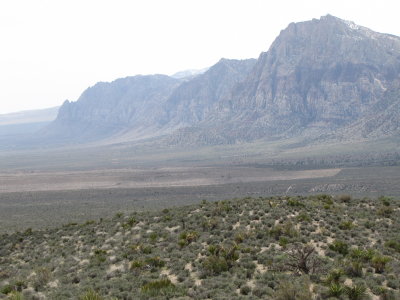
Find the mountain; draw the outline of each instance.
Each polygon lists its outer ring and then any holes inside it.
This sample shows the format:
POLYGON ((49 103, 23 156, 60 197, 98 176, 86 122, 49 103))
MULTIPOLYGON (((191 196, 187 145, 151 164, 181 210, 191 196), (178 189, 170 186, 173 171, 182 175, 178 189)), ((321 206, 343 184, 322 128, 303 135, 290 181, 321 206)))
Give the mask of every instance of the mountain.
POLYGON ((97 140, 114 136, 119 136, 118 140, 127 140, 141 139, 170 133, 179 128, 191 125, 203 120, 214 104, 228 96, 233 86, 244 79, 255 63, 255 59, 243 60, 235 60, 221 59, 218 63, 203 73, 196 76, 189 80, 175 78, 164 75, 137 76, 118 79, 109 83, 100 82, 86 90, 75 103, 66 101, 60 109, 56 120, 41 133, 49 138, 60 140, 80 142, 97 140))
POLYGON ((192 76, 190 72, 172 77, 157 75, 128 77, 109 83, 99 83, 85 91, 77 101, 64 103, 56 120, 43 131, 46 135, 63 136, 67 142, 71 139, 86 141, 118 136, 121 142, 163 136, 162 142, 167 144, 208 145, 248 142, 259 139, 272 140, 299 137, 310 141, 325 137, 345 139, 360 138, 372 138, 399 134, 400 56, 400 37, 379 33, 327 14, 319 19, 291 24, 279 34, 267 52, 262 53, 257 60, 231 60, 223 59, 203 73, 192 76))
POLYGON ((317 20, 290 24, 275 40, 268 51, 261 54, 253 70, 245 80, 234 87, 231 98, 226 98, 218 104, 218 108, 205 120, 194 128, 182 130, 171 138, 174 142, 205 143, 232 143, 240 141, 249 141, 261 138, 274 139, 301 135, 314 137, 341 129, 345 133, 344 127, 357 127, 367 135, 376 131, 374 127, 378 125, 387 129, 379 131, 388 135, 400 132, 395 108, 399 105, 399 96, 389 99, 391 94, 400 95, 400 37, 379 33, 329 15, 317 20), (377 122, 383 118, 387 124, 383 125, 377 122))
POLYGON ((84 91, 76 102, 65 101, 61 107, 56 120, 41 132, 49 138, 62 139, 66 141, 72 140, 80 142, 99 139, 122 133, 134 129, 138 130, 142 129, 142 134, 151 133, 156 130, 157 121, 156 117, 164 102, 181 81, 165 75, 149 75, 145 76, 140 75, 136 76, 118 79, 112 82, 100 82, 84 91))
POLYGON ((173 92, 164 105, 164 122, 176 127, 184 127, 196 124, 206 118, 214 108, 216 104, 231 96, 232 88, 238 83, 244 80, 256 63, 256 59, 238 60, 222 59, 201 75, 197 76, 191 80, 184 82, 173 92))
POLYGON ((196 76, 202 74, 208 70, 208 68, 205 68, 201 69, 190 69, 182 71, 177 72, 170 76, 177 79, 191 79, 196 76))

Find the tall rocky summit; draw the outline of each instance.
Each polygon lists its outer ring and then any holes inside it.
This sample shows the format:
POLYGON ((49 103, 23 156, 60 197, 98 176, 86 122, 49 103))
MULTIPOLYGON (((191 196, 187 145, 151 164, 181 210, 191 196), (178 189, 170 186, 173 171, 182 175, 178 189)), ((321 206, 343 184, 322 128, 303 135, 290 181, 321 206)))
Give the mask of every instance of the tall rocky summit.
POLYGON ((237 141, 246 141, 262 138, 283 138, 295 135, 302 135, 314 138, 319 135, 329 133, 339 133, 344 134, 351 131, 353 135, 367 135, 376 130, 375 126, 387 128, 380 133, 391 134, 399 131, 398 110, 394 109, 393 105, 398 107, 400 99, 400 37, 377 33, 353 23, 328 15, 320 19, 299 23, 293 23, 280 33, 267 52, 261 54, 253 70, 246 79, 235 87, 231 97, 220 103, 218 108, 208 119, 195 129, 182 131, 174 140, 206 141, 211 140, 215 143, 229 143, 237 141), (382 124, 387 121, 375 119, 384 117, 390 124, 382 124), (357 130, 346 130, 355 126, 357 122, 357 130), (391 115, 389 121, 386 115, 391 115), (201 127, 208 128, 201 131, 201 127))
POLYGON ((177 79, 159 75, 155 77, 122 79, 109 84, 100 84, 86 91, 77 102, 64 104, 56 121, 48 127, 49 131, 60 133, 60 128, 72 135, 83 135, 96 136, 96 132, 116 134, 122 130, 133 132, 137 138, 146 129, 152 136, 165 135, 164 142, 182 144, 214 144, 231 143, 261 139, 275 139, 299 136, 312 139, 322 135, 330 135, 350 138, 357 137, 378 137, 384 135, 400 134, 400 38, 392 35, 377 33, 367 28, 328 15, 308 22, 293 23, 280 33, 267 52, 261 54, 257 60, 222 60, 205 72, 187 80, 177 79), (75 126, 76 130, 69 130, 75 126))

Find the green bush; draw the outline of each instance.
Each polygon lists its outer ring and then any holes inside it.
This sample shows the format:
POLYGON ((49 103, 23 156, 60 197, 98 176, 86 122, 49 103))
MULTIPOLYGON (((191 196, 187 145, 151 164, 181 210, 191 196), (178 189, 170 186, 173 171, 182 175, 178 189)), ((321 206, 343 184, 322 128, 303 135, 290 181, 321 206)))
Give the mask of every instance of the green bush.
POLYGON ((165 266, 165 262, 159 257, 150 257, 145 259, 145 264, 146 264, 153 268, 160 268, 165 266))
POLYGON ((356 285, 349 287, 350 286, 345 286, 344 289, 344 293, 348 296, 349 300, 361 300, 366 298, 367 296, 366 287, 362 285, 356 285))
POLYGON ((391 260, 390 258, 386 256, 377 255, 372 258, 371 263, 372 267, 374 268, 376 273, 380 273, 379 274, 384 272, 386 265, 391 260))
POLYGON ((0 290, 0 291, 2 294, 6 294, 6 295, 12 292, 13 291, 13 287, 10 285, 7 285, 3 286, 0 290))
POLYGON ((142 286, 141 291, 143 293, 151 297, 166 296, 166 299, 169 299, 169 297, 175 294, 178 290, 174 284, 168 279, 159 279, 161 280, 152 281, 147 283, 142 286))
POLYGON ((91 289, 90 289, 79 297, 79 300, 102 300, 105 299, 98 294, 98 293, 91 289))
POLYGON ((333 284, 339 284, 340 280, 340 278, 346 273, 341 269, 333 269, 328 275, 326 279, 326 282, 329 284, 335 283, 333 284))
POLYGON ((313 297, 309 287, 309 283, 305 280, 299 281, 301 280, 294 280, 288 281, 290 280, 281 281, 277 289, 274 294, 274 299, 277 300, 309 300, 313 297))
POLYGON ((24 300, 24 296, 19 292, 18 291, 14 291, 9 294, 7 299, 10 300, 24 300))
POLYGON ((328 293, 329 297, 334 297, 339 298, 343 295, 345 290, 343 286, 342 286, 338 283, 331 283, 329 287, 328 293))
POLYGON ((395 240, 390 240, 386 242, 385 243, 385 247, 393 249, 397 251, 398 252, 400 252, 400 242, 399 242, 395 240))
POLYGON ((339 229, 344 230, 349 230, 353 228, 354 226, 353 222, 349 221, 344 221, 342 222, 338 225, 339 229))
POLYGON ((179 242, 178 242, 181 247, 188 245, 193 242, 197 240, 199 236, 198 232, 194 231, 186 232, 187 231, 183 232, 179 235, 179 242))
POLYGON ((334 240, 332 244, 329 244, 329 249, 330 249, 343 255, 347 255, 349 252, 349 247, 347 243, 343 241, 338 240, 334 240))

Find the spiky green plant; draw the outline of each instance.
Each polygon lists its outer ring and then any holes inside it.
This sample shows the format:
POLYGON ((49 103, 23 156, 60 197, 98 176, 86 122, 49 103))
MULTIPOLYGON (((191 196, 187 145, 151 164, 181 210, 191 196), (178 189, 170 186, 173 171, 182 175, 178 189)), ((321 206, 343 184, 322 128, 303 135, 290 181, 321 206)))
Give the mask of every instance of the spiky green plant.
POLYGON ((87 291, 84 294, 79 297, 79 300, 101 300, 105 299, 98 294, 98 293, 91 289, 87 291))
POLYGON ((340 278, 346 273, 341 269, 333 269, 328 275, 326 279, 326 281, 328 284, 331 283, 338 284, 340 280, 340 278))
POLYGON ((367 295, 366 288, 365 286, 361 285, 356 285, 352 286, 345 286, 344 289, 344 293, 348 296, 349 300, 360 300, 365 299, 367 295))
POLYGON ((24 300, 24 297, 20 292, 14 291, 9 294, 7 299, 10 300, 24 300))
POLYGON ((386 256, 377 255, 372 258, 371 263, 372 267, 374 267, 376 273, 383 273, 385 269, 387 263, 390 262, 391 259, 390 258, 386 256))
POLYGON ((148 295, 149 296, 153 297, 160 296, 165 296, 172 295, 178 291, 176 287, 170 280, 166 278, 167 279, 162 279, 149 282, 143 285, 141 289, 141 292, 148 295))
POLYGON ((333 283, 329 286, 329 290, 328 293, 330 297, 334 297, 339 298, 343 295, 344 291, 344 287, 342 286, 338 283, 333 283))

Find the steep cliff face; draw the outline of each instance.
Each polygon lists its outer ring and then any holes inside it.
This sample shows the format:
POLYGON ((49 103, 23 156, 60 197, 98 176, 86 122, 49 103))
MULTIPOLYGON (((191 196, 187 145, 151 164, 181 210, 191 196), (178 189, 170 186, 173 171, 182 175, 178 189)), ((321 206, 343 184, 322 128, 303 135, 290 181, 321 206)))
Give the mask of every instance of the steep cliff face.
POLYGON ((137 76, 118 79, 110 83, 105 83, 101 82, 83 92, 79 99, 75 102, 66 101, 60 109, 57 119, 44 131, 47 135, 51 134, 66 138, 87 139, 93 140, 130 130, 133 128, 141 128, 145 131, 155 131, 159 116, 161 112, 163 104, 172 92, 182 81, 163 75, 149 75, 147 76, 137 76))
MULTIPOLYGON (((248 80, 246 87, 239 96, 226 106, 236 112, 250 106, 265 112, 265 117, 258 121, 263 125, 263 119, 291 119, 294 126, 307 125, 314 123, 331 128, 349 123, 362 116, 375 104, 379 102, 385 92, 400 71, 400 38, 376 33, 370 30, 331 16, 327 16, 317 20, 289 25, 274 42, 268 52, 261 55, 255 71, 248 80)), ((279 132, 285 128, 276 128, 279 132)))
POLYGON ((267 52, 261 54, 257 60, 231 60, 223 59, 205 72, 195 76, 178 79, 162 75, 128 77, 109 83, 100 83, 85 91, 76 103, 67 102, 61 107, 57 120, 46 129, 48 133, 85 140, 124 134, 126 140, 168 135, 163 142, 177 144, 206 144, 210 145, 252 141, 256 139, 279 139, 296 136, 314 139, 321 135, 348 138, 356 137, 365 138, 399 134, 400 70, 400 38, 392 35, 377 33, 362 26, 328 15, 319 19, 298 23, 293 23, 280 33, 267 52))
POLYGON ((244 80, 256 63, 256 59, 238 60, 234 60, 222 59, 203 74, 183 83, 176 89, 165 103, 163 107, 165 113, 163 117, 165 123, 170 125, 168 126, 183 127, 193 125, 207 118, 211 111, 213 111, 215 105, 225 99, 231 97, 232 88, 238 83, 244 80))
MULTIPOLYGON (((243 82, 235 86, 230 98, 225 98, 219 102, 216 110, 211 113, 205 121, 192 130, 181 131, 171 139, 175 142, 188 140, 194 143, 198 140, 203 142, 207 133, 213 135, 212 141, 218 140, 222 143, 253 140, 260 138, 282 138, 295 135, 311 133, 315 135, 334 131, 360 121, 358 126, 369 125, 370 129, 358 129, 373 133, 371 128, 378 122, 372 120, 374 114, 385 112, 390 107, 383 104, 389 92, 399 86, 400 70, 400 37, 377 33, 353 23, 328 15, 318 20, 291 24, 281 32, 268 51, 261 54, 253 70, 243 82)), ((386 127, 394 129, 398 127, 387 124, 386 127)))
POLYGON ((136 76, 119 79, 109 83, 98 83, 94 86, 87 89, 76 102, 66 101, 60 109, 57 119, 42 132, 48 136, 55 136, 65 140, 72 139, 79 141, 93 140, 100 139, 114 135, 123 135, 128 139, 135 139, 161 135, 170 133, 176 129, 195 124, 204 119, 216 103, 229 96, 233 86, 245 78, 255 63, 256 59, 242 60, 231 60, 223 59, 204 73, 190 78, 177 79, 163 75, 136 76))

